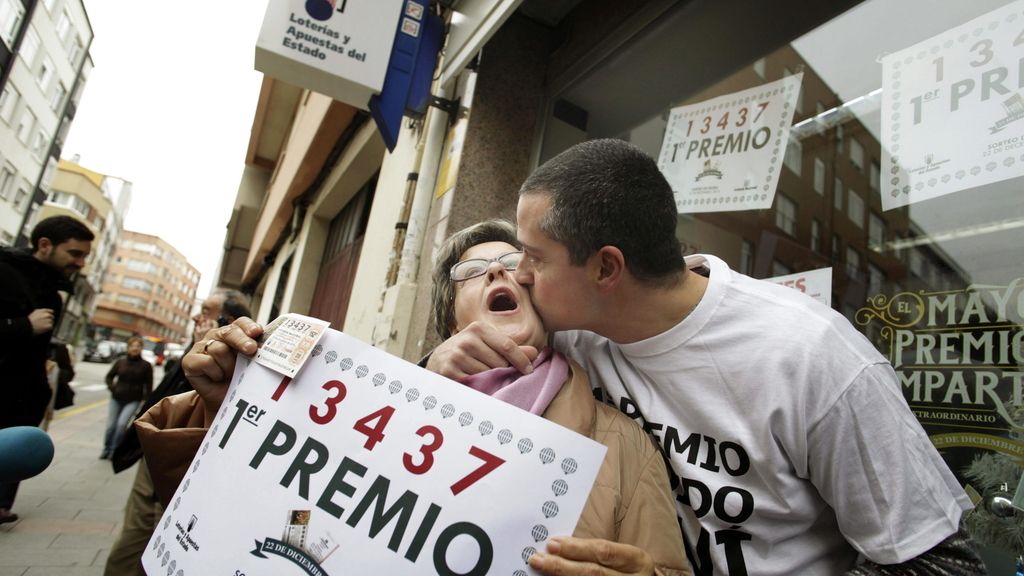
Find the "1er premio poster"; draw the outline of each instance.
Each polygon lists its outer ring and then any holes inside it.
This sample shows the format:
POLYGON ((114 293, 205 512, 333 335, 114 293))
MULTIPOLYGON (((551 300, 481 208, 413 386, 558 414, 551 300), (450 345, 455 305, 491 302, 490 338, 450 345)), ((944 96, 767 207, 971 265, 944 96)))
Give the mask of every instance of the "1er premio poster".
MULTIPOLYGON (((571 535, 605 454, 605 447, 555 424, 402 361, 339 332, 327 330, 293 379, 241 357, 224 403, 148 545, 143 560, 148 573, 175 576, 235 575, 452 574, 534 574, 525 561, 553 535, 571 535)), ((295 351, 315 340, 292 337, 295 351)), ((295 321, 307 333, 318 329, 310 322, 295 321)))

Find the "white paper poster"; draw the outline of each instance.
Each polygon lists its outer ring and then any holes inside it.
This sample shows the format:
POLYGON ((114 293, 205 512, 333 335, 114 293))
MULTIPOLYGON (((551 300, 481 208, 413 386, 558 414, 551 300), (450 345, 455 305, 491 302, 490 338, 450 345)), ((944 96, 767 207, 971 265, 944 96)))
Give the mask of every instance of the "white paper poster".
POLYGON ((881 207, 886 210, 1022 175, 1024 168, 1024 102, 1020 92, 1024 79, 1024 2, 1017 1, 882 59, 883 72, 881 207))
POLYGON ((350 574, 535 574, 524 561, 551 536, 572 533, 605 453, 605 447, 552 423, 419 368, 333 330, 327 332, 294 380, 241 358, 225 402, 145 551, 142 561, 149 575, 200 576, 212 574, 337 575, 350 574))
POLYGON ((659 167, 673 188, 679 213, 732 211, 769 208, 772 204, 787 145, 794 111, 802 80, 800 73, 760 86, 698 103, 672 109, 658 162, 659 167))
POLYGON ((819 269, 765 279, 768 281, 795 289, 802 292, 831 308, 832 272, 832 267, 819 269))

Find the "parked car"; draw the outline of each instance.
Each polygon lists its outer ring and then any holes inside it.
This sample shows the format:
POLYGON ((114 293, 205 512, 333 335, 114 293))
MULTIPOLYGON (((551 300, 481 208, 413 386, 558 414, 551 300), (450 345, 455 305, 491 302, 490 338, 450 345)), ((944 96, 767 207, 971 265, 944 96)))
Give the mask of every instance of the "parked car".
POLYGON ((104 340, 87 344, 83 360, 93 362, 110 362, 122 354, 126 353, 127 349, 126 343, 109 340, 104 340))

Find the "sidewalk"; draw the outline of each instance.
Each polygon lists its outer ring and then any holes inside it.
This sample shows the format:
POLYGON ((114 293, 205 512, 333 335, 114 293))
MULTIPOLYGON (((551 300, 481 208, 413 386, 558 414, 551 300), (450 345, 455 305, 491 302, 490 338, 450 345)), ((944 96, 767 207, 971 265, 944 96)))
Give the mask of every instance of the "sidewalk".
POLYGON ((56 448, 53 463, 40 475, 21 483, 13 510, 21 518, 15 523, 0 525, 0 576, 101 576, 109 549, 120 531, 125 502, 134 477, 134 468, 115 475, 108 461, 98 459, 101 449, 107 411, 107 401, 103 400, 69 408, 56 415, 49 431, 56 448))

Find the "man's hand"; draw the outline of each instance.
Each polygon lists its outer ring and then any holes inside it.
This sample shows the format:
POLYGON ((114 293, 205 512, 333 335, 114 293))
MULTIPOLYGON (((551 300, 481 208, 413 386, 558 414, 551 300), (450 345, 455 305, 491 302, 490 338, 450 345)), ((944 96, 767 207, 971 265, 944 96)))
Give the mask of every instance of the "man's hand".
POLYGON ((209 417, 215 415, 224 399, 227 387, 232 377, 238 351, 249 356, 256 353, 258 346, 257 340, 263 333, 263 327, 247 317, 242 317, 229 325, 212 329, 206 333, 206 338, 195 342, 194 347, 182 358, 182 368, 186 377, 203 400, 209 417))
POLYGON ((35 309, 29 314, 28 318, 32 327, 33 335, 38 335, 44 333, 53 329, 54 325, 54 311, 51 309, 35 309))
POLYGON ((440 345, 432 352, 427 364, 427 369, 454 380, 461 381, 466 377, 494 368, 513 366, 523 374, 533 372, 532 361, 540 352, 532 346, 519 346, 512 338, 486 323, 475 321, 440 345))
POLYGON ((654 574, 654 561, 647 552, 634 546, 598 539, 590 539, 570 537, 554 537, 547 543, 547 552, 538 552, 529 559, 530 566, 543 574, 550 576, 566 576, 570 575, 589 576, 604 576, 635 575, 650 576, 654 574))

